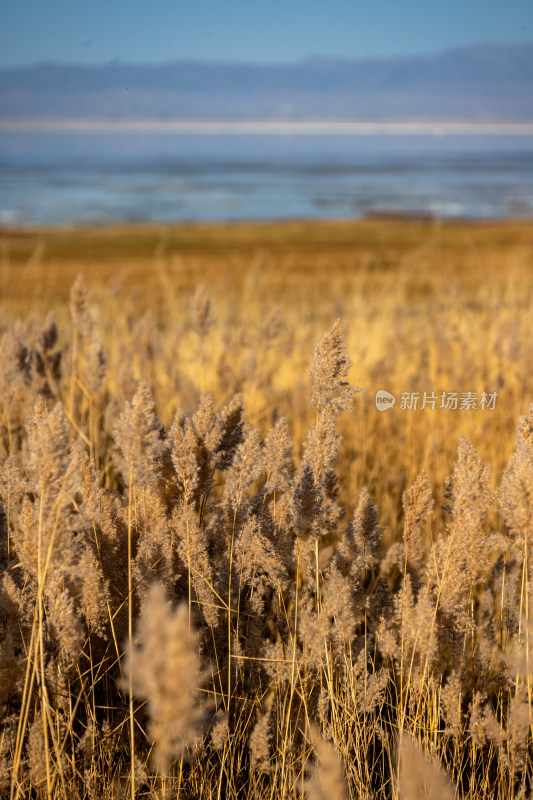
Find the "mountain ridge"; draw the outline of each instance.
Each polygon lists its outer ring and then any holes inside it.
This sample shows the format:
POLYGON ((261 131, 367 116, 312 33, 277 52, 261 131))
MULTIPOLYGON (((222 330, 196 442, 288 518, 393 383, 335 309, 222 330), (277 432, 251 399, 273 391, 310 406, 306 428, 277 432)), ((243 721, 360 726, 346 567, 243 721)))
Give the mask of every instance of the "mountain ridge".
POLYGON ((300 120, 311 119, 431 119, 436 120, 463 119, 493 122, 533 120, 533 44, 519 45, 480 45, 450 49, 430 56, 422 55, 349 59, 323 56, 311 56, 299 62, 278 64, 180 60, 157 64, 111 63, 93 66, 48 62, 36 65, 0 69, 0 119, 74 119, 93 118, 115 120, 142 119, 203 119, 242 120, 262 118, 300 120))

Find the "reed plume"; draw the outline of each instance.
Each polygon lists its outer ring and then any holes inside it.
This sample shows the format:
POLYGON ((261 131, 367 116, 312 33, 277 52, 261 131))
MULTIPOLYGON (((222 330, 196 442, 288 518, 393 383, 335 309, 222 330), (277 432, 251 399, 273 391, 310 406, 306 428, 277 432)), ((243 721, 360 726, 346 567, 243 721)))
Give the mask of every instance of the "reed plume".
MULTIPOLYGON (((199 286, 188 313, 181 289, 190 282, 176 258, 175 293, 168 274, 160 309, 146 311, 145 298, 121 299, 113 292, 90 314, 88 292, 80 279, 72 289, 70 327, 33 314, 23 321, 2 320, 0 367, 0 795, 11 790, 12 800, 160 796, 216 798, 355 797, 376 800, 428 797, 515 798, 527 796, 532 772, 533 633, 531 629, 533 406, 519 421, 512 454, 506 466, 484 434, 492 424, 499 453, 507 411, 463 411, 464 430, 455 458, 451 449, 452 414, 435 408, 431 438, 417 440, 418 416, 401 407, 378 415, 367 388, 354 415, 347 415, 357 390, 348 383, 351 367, 339 319, 315 347, 310 378, 301 367, 301 353, 313 353, 314 320, 296 327, 276 314, 242 325, 232 307, 231 325, 220 322, 220 336, 212 338, 214 318, 208 290, 199 286), (423 466, 450 462, 443 508, 433 508, 440 491, 440 472, 423 466), (481 445, 503 477, 494 496, 489 471, 474 448, 481 445)), ((352 324, 360 383, 395 382, 405 365, 397 348, 410 321, 405 307, 368 316, 360 303, 352 324), (382 315, 391 324, 381 339, 373 339, 382 315), (380 363, 368 360, 382 345, 387 351, 380 363)), ((442 374, 444 354, 465 343, 460 327, 437 332, 427 319, 427 337, 434 337, 405 377, 407 388, 442 374)), ((464 380, 472 364, 464 357, 445 378, 464 380)), ((372 267, 373 290, 384 276, 372 267)), ((513 404, 512 378, 505 385, 513 404)))
POLYGON ((400 762, 399 785, 401 800, 454 800, 455 794, 452 784, 446 774, 425 755, 419 745, 404 733, 402 737, 399 757, 400 762))
POLYGON ((312 742, 317 755, 317 761, 310 770, 310 774, 303 786, 307 800, 348 800, 348 792, 344 772, 337 753, 333 745, 323 739, 318 728, 314 725, 311 729, 312 742))
POLYGON ((311 370, 312 386, 311 405, 319 414, 328 405, 336 417, 343 411, 351 409, 354 395, 360 389, 350 386, 345 379, 352 365, 343 341, 343 332, 341 320, 337 319, 332 327, 316 345, 311 370))
POLYGON ((171 762, 181 757, 194 742, 201 730, 204 710, 198 702, 199 692, 205 677, 198 659, 198 644, 195 635, 189 632, 188 612, 185 604, 172 609, 166 599, 164 590, 160 584, 154 584, 147 595, 138 624, 133 645, 126 644, 125 677, 130 680, 134 695, 146 700, 150 720, 149 733, 155 744, 154 763, 157 772, 162 776, 168 775, 171 762))

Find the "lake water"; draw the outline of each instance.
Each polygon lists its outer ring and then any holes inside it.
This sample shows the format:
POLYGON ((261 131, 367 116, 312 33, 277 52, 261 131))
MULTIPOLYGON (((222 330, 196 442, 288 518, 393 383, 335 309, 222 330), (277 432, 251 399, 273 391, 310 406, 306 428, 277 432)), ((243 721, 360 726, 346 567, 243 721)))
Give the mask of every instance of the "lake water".
POLYGON ((6 132, 0 132, 0 225, 108 224, 121 221, 241 220, 303 218, 351 218, 374 214, 421 214, 444 218, 474 218, 533 217, 533 136, 520 135, 254 135, 232 134, 218 135, 121 132, 62 133, 6 132))

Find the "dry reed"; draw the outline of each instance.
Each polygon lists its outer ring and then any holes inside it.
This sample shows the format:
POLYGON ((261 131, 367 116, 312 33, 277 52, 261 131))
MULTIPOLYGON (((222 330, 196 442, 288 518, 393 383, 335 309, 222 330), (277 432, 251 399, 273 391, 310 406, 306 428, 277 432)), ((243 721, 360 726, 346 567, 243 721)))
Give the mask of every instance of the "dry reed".
MULTIPOLYGON (((3 726, 0 741, 0 793, 18 798, 104 798, 176 796, 183 798, 406 798, 519 798, 531 791, 533 745, 530 586, 532 571, 533 407, 520 419, 513 447, 498 486, 477 449, 485 446, 475 427, 458 438, 455 462, 447 461, 448 481, 417 468, 392 445, 386 459, 391 471, 378 480, 376 442, 387 452, 387 423, 374 418, 369 444, 351 431, 368 398, 350 385, 351 364, 339 318, 316 345, 310 373, 289 396, 275 369, 284 370, 282 346, 298 361, 278 309, 254 326, 217 328, 211 295, 199 286, 182 321, 175 328, 127 314, 116 316, 117 338, 110 339, 81 279, 72 288, 69 323, 58 327, 52 318, 29 317, 4 326, 1 343, 0 406, 0 700, 3 726), (394 496, 397 507, 385 526, 380 506, 394 496), (353 494, 352 461, 362 479, 353 494), (182 339, 186 353, 181 361, 175 349, 182 339)), ((435 346, 434 355, 453 345, 451 332, 435 346)), ((422 370, 424 380, 439 370, 428 362, 422 370)))

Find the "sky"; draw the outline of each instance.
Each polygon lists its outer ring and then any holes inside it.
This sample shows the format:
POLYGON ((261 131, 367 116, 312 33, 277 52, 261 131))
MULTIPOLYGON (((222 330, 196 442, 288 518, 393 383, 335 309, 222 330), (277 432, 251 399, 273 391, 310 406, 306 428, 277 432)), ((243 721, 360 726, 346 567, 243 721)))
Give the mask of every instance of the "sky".
POLYGON ((24 66, 48 61, 91 64, 101 64, 116 60, 123 62, 162 62, 180 59, 271 63, 296 61, 313 56, 351 58, 432 53, 457 46, 488 43, 533 43, 533 0, 0 0, 0 67, 24 66))

